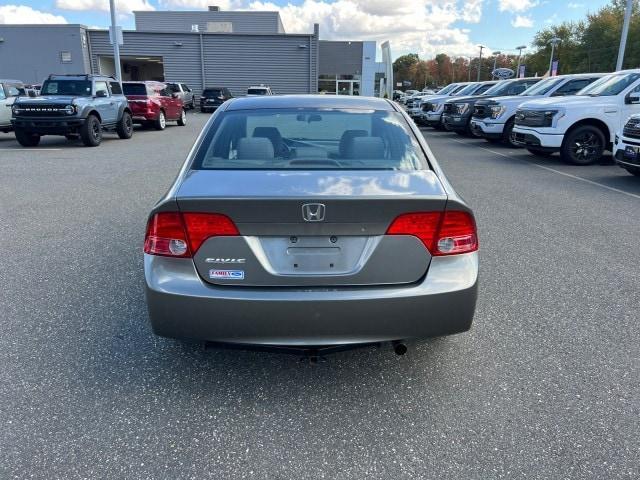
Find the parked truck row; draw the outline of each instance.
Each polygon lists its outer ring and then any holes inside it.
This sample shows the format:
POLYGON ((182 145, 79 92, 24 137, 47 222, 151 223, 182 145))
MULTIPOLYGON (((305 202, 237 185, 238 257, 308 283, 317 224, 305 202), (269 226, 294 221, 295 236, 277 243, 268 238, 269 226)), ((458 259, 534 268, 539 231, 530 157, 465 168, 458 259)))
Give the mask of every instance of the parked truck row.
POLYGON ((606 151, 611 151, 618 165, 635 175, 640 175, 640 69, 615 72, 563 75, 545 78, 526 78, 497 81, 452 83, 434 95, 414 95, 406 105, 408 112, 417 124, 482 138, 493 143, 501 142, 514 147, 523 147, 537 155, 551 155, 558 152, 564 162, 577 165, 587 165, 599 162, 606 151))

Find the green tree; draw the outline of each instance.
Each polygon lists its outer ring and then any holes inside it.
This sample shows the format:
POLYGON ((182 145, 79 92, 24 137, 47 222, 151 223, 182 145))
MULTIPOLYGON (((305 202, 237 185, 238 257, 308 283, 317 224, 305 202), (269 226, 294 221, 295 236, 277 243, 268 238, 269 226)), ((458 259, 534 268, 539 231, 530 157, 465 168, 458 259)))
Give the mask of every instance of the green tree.
POLYGON ((420 60, 418 54, 410 53, 399 57, 394 61, 393 65, 394 77, 394 81, 401 82, 407 80, 411 81, 413 84, 412 70, 415 66, 420 60))

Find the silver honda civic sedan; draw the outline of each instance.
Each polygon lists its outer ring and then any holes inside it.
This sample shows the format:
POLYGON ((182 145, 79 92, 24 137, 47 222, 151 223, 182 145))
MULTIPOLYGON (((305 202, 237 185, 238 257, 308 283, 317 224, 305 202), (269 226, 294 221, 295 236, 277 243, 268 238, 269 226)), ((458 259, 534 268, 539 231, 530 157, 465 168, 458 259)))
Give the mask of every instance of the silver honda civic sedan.
POLYGON ((478 239, 473 213, 448 182, 418 129, 404 112, 389 100, 360 97, 298 95, 231 99, 218 109, 203 129, 173 185, 149 214, 144 247, 144 264, 148 307, 153 331, 160 336, 237 344, 291 347, 321 347, 405 340, 463 332, 470 328, 476 304, 478 269, 478 239))

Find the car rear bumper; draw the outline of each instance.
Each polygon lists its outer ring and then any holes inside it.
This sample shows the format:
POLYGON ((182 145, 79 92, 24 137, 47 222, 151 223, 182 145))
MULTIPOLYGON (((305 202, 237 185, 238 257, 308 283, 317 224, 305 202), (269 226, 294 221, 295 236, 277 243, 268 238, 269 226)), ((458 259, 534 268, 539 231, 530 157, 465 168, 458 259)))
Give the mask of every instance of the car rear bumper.
POLYGON ((355 344, 436 336, 466 331, 471 327, 477 295, 478 253, 433 258, 427 275, 419 283, 398 287, 282 288, 219 287, 205 283, 197 273, 192 260, 146 255, 144 259, 147 300, 151 324, 156 334, 168 337, 231 343, 291 346, 312 346, 355 344))
POLYGON ((527 147, 542 148, 549 151, 560 150, 563 141, 564 135, 560 134, 547 134, 539 132, 535 130, 521 127, 514 127, 513 132, 512 139, 515 144, 527 147))

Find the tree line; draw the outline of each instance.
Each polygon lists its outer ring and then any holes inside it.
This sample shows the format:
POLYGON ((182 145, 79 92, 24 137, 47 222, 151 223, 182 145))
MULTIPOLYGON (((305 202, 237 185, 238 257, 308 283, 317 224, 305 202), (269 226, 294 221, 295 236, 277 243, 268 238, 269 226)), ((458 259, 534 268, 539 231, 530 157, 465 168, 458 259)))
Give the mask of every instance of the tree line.
MULTIPOLYGON (((533 38, 531 51, 524 50, 521 60, 526 67, 526 76, 543 75, 548 72, 551 50, 550 39, 556 37, 561 39, 554 56, 558 63, 558 74, 593 72, 607 72, 615 70, 626 0, 612 0, 609 4, 601 8, 597 12, 588 14, 585 19, 577 22, 565 22, 545 28, 537 32, 533 38)), ((398 57, 394 63, 394 82, 411 81, 411 88, 419 89, 444 85, 456 81, 476 80, 478 75, 479 58, 460 57, 451 57, 442 53, 429 60, 421 60, 417 54, 413 53, 398 57)), ((635 0, 633 7, 625 53, 623 68, 640 68, 640 0, 635 0)), ((515 54, 483 55, 480 71, 480 80, 492 79, 493 66, 511 68, 516 71, 519 54, 515 54)))

